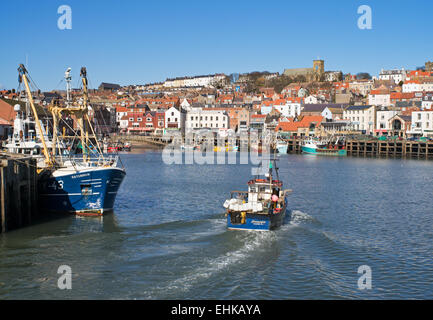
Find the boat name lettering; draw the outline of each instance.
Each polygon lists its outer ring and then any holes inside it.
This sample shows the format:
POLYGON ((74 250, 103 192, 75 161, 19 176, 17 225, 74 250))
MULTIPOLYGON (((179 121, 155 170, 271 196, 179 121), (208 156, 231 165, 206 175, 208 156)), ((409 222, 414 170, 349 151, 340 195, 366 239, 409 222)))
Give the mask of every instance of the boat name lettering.
POLYGON ((255 225, 262 225, 266 224, 266 221, 264 221, 252 220, 251 223, 255 225))
POLYGON ((84 174, 73 175, 72 177, 73 179, 85 177, 91 175, 88 173, 86 173, 84 174))

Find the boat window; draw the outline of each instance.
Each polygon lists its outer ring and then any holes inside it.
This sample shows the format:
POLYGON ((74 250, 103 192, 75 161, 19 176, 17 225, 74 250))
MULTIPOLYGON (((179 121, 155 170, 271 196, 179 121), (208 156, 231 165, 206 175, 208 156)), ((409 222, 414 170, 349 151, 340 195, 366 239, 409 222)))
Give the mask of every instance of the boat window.
POLYGON ((265 192, 266 191, 266 187, 264 186, 260 186, 259 188, 259 192, 265 192))
POLYGON ((257 192, 257 190, 255 186, 250 186, 250 192, 257 192))

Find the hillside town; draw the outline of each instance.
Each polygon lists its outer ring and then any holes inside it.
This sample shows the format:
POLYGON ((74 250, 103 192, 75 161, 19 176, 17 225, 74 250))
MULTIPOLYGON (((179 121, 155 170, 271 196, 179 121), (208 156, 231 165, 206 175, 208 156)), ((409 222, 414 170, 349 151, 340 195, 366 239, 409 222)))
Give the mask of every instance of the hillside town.
MULTIPOLYGON (((311 68, 285 69, 282 73, 254 72, 243 74, 217 74, 165 79, 165 82, 123 86, 111 83, 101 83, 98 88, 89 90, 92 119, 96 134, 107 135, 139 135, 162 136, 178 132, 184 135, 190 132, 210 131, 223 135, 230 133, 273 131, 282 137, 298 138, 308 136, 324 137, 335 135, 344 135, 409 139, 433 137, 433 62, 425 62, 424 66, 411 70, 403 69, 381 70, 376 77, 367 73, 345 74, 340 71, 325 71, 325 60, 314 60, 311 68)), ((11 133, 15 116, 14 105, 26 103, 24 94, 13 89, 0 91, 0 135, 4 140, 11 133)), ((61 90, 46 92, 32 91, 43 119, 49 120, 49 113, 43 111, 52 103, 65 104, 67 91, 61 90)), ((63 130, 78 128, 73 118, 63 119, 68 125, 63 130)), ((82 91, 78 88, 72 90, 72 97, 79 97, 82 91)))

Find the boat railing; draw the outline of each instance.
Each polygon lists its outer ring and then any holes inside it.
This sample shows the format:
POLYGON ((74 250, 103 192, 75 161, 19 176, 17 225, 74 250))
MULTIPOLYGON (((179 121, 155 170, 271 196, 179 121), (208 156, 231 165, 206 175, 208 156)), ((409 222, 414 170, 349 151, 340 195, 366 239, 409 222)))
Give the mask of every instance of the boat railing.
POLYGON ((98 156, 94 156, 83 158, 81 154, 76 156, 63 157, 63 159, 59 159, 59 163, 63 163, 63 164, 67 163, 73 166, 86 167, 117 167, 119 160, 119 155, 98 156))

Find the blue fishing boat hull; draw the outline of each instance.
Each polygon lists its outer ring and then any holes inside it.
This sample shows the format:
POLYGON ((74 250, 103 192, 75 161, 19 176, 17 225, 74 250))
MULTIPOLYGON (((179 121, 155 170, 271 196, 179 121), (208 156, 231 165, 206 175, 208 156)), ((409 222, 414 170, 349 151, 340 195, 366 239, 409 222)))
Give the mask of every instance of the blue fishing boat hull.
POLYGON ((261 214, 247 213, 246 216, 245 223, 241 223, 234 218, 232 218, 232 213, 227 213, 227 228, 231 230, 250 230, 267 231, 276 229, 280 227, 283 223, 285 218, 286 212, 286 206, 278 213, 266 214, 267 215, 261 214))
POLYGON ((64 213, 72 213, 89 216, 100 215, 113 210, 115 199, 119 188, 125 176, 125 171, 119 168, 112 167, 104 168, 90 169, 68 174, 53 175, 52 173, 48 172, 41 174, 38 182, 39 190, 39 205, 41 210, 45 212, 64 213))

